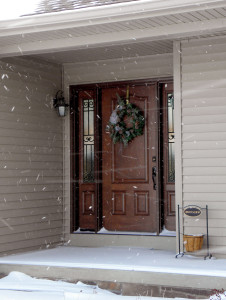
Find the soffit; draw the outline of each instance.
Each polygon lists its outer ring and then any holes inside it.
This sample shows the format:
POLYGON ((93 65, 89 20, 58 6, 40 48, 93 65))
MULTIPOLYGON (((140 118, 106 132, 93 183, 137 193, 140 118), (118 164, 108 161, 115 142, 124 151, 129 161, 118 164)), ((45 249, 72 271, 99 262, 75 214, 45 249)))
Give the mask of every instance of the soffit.
MULTIPOLYGON (((56 52, 34 55, 38 58, 52 63, 62 64, 73 63, 97 62, 100 61, 114 59, 130 59, 131 57, 135 62, 137 58, 144 56, 156 55, 167 54, 173 53, 173 40, 161 40, 159 41, 154 41, 139 43, 133 43, 103 47, 88 48, 84 49, 56 52)), ((198 38, 204 38, 222 36, 226 36, 226 31, 209 35, 200 35, 198 38)), ((197 38, 195 36, 190 38, 192 39, 197 38)))
POLYGON ((59 63, 75 61, 81 61, 105 59, 118 58, 123 58, 126 53, 127 57, 139 55, 152 55, 158 53, 168 53, 172 52, 172 40, 177 38, 188 37, 193 37, 197 27, 197 36, 208 34, 222 34, 226 29, 226 5, 221 7, 211 8, 185 12, 181 13, 168 14, 163 16, 159 16, 134 18, 129 20, 114 22, 109 18, 108 23, 102 24, 97 24, 90 21, 90 25, 82 26, 78 25, 63 29, 32 32, 23 31, 19 34, 5 35, 0 36, 0 57, 20 55, 39 54, 46 59, 54 60, 59 63), (217 25, 211 31, 212 24, 217 25), (191 33, 189 28, 193 28, 191 33))
POLYGON ((119 59, 130 58, 153 55, 169 53, 173 52, 173 40, 165 40, 163 41, 156 41, 141 43, 133 43, 120 45, 116 45, 104 47, 90 48, 78 50, 74 50, 66 51, 51 53, 41 54, 36 56, 47 61, 60 64, 69 63, 75 63, 84 62, 105 60, 114 59, 119 59))
POLYGON ((25 33, 7 36, 0 37, 0 44, 9 45, 26 43, 39 42, 47 40, 53 40, 86 36, 117 32, 124 32, 133 30, 137 30, 137 29, 141 31, 145 29, 155 28, 159 28, 167 26, 171 26, 189 24, 207 21, 211 20, 224 19, 226 16, 226 6, 220 8, 176 14, 166 15, 168 16, 157 17, 143 18, 134 20, 119 22, 109 22, 108 24, 92 25, 92 21, 90 26, 81 26, 73 28, 61 29, 53 31, 52 30, 48 31, 33 33, 25 33))

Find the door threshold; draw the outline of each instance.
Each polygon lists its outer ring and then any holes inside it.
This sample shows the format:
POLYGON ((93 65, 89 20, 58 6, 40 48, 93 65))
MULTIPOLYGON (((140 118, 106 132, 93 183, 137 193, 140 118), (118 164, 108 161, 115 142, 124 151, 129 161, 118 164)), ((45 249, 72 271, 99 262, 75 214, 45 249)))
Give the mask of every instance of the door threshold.
MULTIPOLYGON (((103 227, 102 229, 97 232, 86 230, 81 230, 80 228, 76 231, 73 232, 73 234, 88 234, 113 235, 121 235, 138 236, 158 236, 157 232, 152 233, 150 232, 141 232, 123 231, 110 231, 106 229, 103 227)), ((174 231, 169 231, 165 229, 163 229, 163 231, 158 235, 163 236, 176 236, 176 232, 174 231)))

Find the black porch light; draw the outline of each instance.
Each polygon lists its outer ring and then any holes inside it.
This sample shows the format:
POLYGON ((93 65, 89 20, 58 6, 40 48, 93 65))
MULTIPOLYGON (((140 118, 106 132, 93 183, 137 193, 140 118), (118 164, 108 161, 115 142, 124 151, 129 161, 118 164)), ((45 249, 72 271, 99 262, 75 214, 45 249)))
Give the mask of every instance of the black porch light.
POLYGON ((62 117, 66 116, 66 108, 69 106, 66 102, 65 104, 65 100, 63 96, 63 92, 62 90, 58 90, 54 99, 53 100, 53 105, 55 109, 56 107, 59 116, 62 117))

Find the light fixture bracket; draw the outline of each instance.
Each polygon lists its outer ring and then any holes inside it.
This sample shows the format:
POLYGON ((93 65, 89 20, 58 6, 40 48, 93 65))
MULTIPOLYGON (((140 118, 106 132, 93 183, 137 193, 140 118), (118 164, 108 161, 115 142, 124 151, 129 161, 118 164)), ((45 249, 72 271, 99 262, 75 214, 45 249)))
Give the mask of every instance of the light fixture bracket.
POLYGON ((57 111, 59 116, 62 117, 66 116, 66 109, 69 105, 66 103, 65 102, 65 98, 63 96, 63 92, 62 90, 58 90, 54 99, 53 100, 53 107, 56 108, 57 111))

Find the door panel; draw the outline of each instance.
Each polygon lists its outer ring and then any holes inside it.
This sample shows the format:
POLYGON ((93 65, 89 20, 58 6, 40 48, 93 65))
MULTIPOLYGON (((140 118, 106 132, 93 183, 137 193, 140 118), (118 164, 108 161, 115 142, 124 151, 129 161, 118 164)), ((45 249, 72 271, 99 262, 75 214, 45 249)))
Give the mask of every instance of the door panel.
MULTIPOLYGON (((132 182, 148 182, 148 160, 147 151, 148 153, 147 144, 147 127, 145 126, 144 130, 144 134, 135 138, 128 147, 124 147, 122 144, 118 144, 114 145, 112 155, 112 162, 113 170, 112 168, 113 176, 113 183, 132 182), (145 147, 140 148, 141 144, 145 147)), ((146 111, 147 98, 140 101, 132 100, 134 104, 138 106, 142 111, 146 111)))
POLYGON ((97 204, 96 185, 95 158, 94 160, 95 152, 95 143, 96 141, 95 136, 96 126, 95 122, 96 106, 96 95, 95 90, 83 90, 78 93, 79 123, 79 171, 80 169, 79 176, 79 226, 81 230, 96 230, 97 224, 97 204))
POLYGON ((116 92, 123 98, 126 94, 126 87, 116 88, 108 88, 102 89, 102 106, 103 112, 102 135, 103 141, 102 145, 103 153, 102 169, 103 193, 103 224, 106 229, 111 231, 158 232, 159 222, 159 207, 157 191, 153 188, 152 175, 152 169, 155 165, 158 171, 158 110, 156 96, 156 84, 151 85, 139 85, 130 87, 130 102, 135 104, 144 113, 145 119, 145 123, 144 132, 142 136, 137 137, 129 143, 127 147, 121 144, 113 144, 109 133, 106 133, 106 128, 111 114, 117 105, 116 96, 116 92))
POLYGON ((163 166, 164 170, 163 183, 164 210, 164 226, 167 230, 172 231, 176 231, 175 208, 175 155, 174 144, 175 140, 174 129, 174 105, 173 88, 173 84, 168 83, 163 86, 163 146, 164 144, 163 150, 164 162, 163 166))

